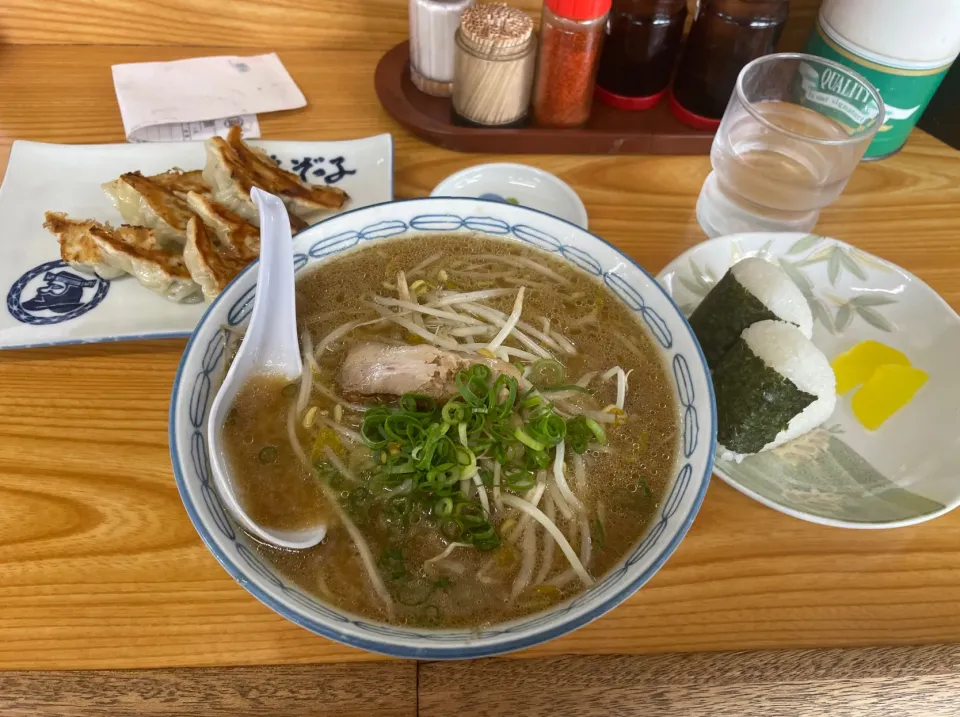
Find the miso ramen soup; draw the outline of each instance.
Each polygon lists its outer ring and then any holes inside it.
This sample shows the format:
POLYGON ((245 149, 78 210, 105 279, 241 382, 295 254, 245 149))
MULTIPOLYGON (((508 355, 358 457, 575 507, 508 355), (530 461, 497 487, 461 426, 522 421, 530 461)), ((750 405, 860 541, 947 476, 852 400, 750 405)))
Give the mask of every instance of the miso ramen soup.
POLYGON ((325 541, 310 550, 288 551, 250 541, 267 561, 307 592, 346 611, 400 625, 477 628, 543 610, 589 588, 624 558, 644 533, 673 473, 679 419, 665 368, 637 318, 601 284, 575 268, 537 250, 484 236, 428 236, 370 244, 305 273, 298 278, 297 305, 305 372, 297 383, 260 376, 242 389, 224 427, 224 440, 245 508, 261 525, 297 529, 324 520, 329 527, 325 541))

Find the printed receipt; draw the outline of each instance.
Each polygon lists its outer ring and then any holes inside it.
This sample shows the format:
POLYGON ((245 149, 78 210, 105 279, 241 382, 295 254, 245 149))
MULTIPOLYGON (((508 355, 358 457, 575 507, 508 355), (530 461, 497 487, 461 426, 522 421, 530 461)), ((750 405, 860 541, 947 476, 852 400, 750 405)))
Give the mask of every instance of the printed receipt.
POLYGON ((276 54, 272 53, 253 57, 220 56, 175 61, 114 65, 111 70, 126 136, 129 142, 156 142, 206 139, 215 135, 225 136, 232 125, 240 125, 244 138, 260 137, 257 113, 294 109, 305 106, 307 101, 276 54))

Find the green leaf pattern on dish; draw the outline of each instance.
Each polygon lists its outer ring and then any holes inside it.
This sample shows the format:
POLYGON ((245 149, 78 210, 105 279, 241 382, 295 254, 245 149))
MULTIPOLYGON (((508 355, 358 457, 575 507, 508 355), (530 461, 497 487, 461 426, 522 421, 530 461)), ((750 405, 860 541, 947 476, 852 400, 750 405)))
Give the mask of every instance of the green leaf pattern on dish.
POLYGON ((719 467, 739 484, 766 499, 793 510, 847 522, 879 523, 899 521, 934 512, 943 508, 941 504, 902 488, 876 470, 872 465, 838 436, 839 432, 828 429, 818 429, 776 450, 747 457, 739 464, 729 461, 719 461, 719 467))

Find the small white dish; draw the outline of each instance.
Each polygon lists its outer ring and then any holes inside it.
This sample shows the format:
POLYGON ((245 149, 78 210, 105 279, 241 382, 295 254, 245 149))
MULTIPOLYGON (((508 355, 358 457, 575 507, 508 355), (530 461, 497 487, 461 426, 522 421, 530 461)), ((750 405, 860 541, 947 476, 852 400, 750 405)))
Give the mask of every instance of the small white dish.
MULTIPOLYGON (((130 276, 108 281, 69 268, 61 261, 56 237, 43 228, 45 210, 64 212, 74 218, 89 218, 119 226, 123 221, 99 186, 125 172, 139 170, 148 175, 176 167, 186 170, 203 168, 205 160, 202 142, 83 145, 60 145, 17 140, 13 145, 0 193, 0 292, 7 310, 0 309, 0 349, 148 338, 189 336, 206 309, 207 304, 176 304, 150 292, 130 276)), ((316 184, 325 180, 350 194, 347 210, 393 200, 393 141, 389 133, 364 139, 327 142, 274 141, 250 142, 272 155, 279 165, 316 184)))
POLYGON ((657 279, 688 316, 731 265, 748 256, 759 256, 780 265, 800 288, 810 304, 814 319, 813 342, 830 360, 863 340, 873 339, 906 353, 912 365, 929 373, 929 379, 912 400, 875 431, 867 430, 851 412, 851 398, 857 389, 840 396, 833 416, 820 428, 780 448, 746 458, 740 463, 717 459, 714 471, 728 484, 768 506, 789 515, 820 524, 850 528, 891 528, 919 523, 941 515, 960 505, 960 383, 956 376, 956 356, 960 355, 960 318, 945 301, 917 277, 895 265, 838 240, 800 233, 762 233, 734 234, 702 242, 670 262, 657 279))
POLYGON ((585 206, 577 194, 569 185, 550 173, 527 165, 512 163, 492 163, 470 167, 448 177, 439 183, 431 193, 430 197, 450 197, 479 198, 532 208, 571 222, 583 228, 588 229, 588 219, 585 206))

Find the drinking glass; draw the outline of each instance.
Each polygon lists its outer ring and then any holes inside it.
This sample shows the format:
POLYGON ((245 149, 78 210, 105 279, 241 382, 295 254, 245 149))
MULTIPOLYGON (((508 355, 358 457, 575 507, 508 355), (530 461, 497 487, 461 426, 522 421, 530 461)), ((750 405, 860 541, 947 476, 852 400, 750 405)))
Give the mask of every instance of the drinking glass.
POLYGON ((838 197, 884 119, 884 104, 877 90, 861 75, 837 63, 811 55, 796 53, 767 54, 747 64, 741 71, 710 151, 713 170, 704 182, 697 204, 697 219, 709 237, 747 231, 811 231, 822 209, 838 197))

